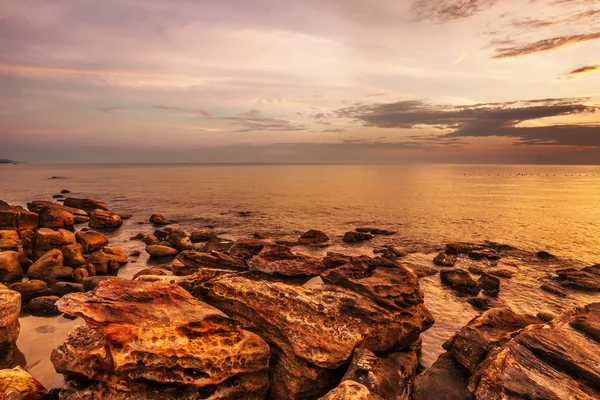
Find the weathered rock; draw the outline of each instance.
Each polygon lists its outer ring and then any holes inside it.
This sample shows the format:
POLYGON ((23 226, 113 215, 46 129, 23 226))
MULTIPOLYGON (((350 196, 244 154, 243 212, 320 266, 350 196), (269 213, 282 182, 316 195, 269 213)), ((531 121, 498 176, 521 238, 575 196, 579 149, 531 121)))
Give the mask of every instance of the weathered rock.
POLYGON ((50 271, 54 268, 63 266, 63 257, 62 252, 58 249, 54 249, 47 252, 30 266, 28 270, 28 275, 29 279, 45 280, 50 271))
POLYGON ((377 248, 373 250, 374 254, 378 254, 382 257, 392 260, 395 260, 399 258, 404 257, 408 254, 407 253, 401 250, 400 250, 393 246, 383 246, 385 247, 377 248))
POLYGON ((568 295, 566 291, 558 286, 553 284, 547 283, 546 284, 542 284, 540 287, 541 289, 550 293, 552 293, 562 297, 567 297, 568 295))
POLYGON ((287 246, 276 244, 266 244, 257 256, 253 257, 247 261, 250 271, 257 271, 271 275, 279 275, 291 277, 298 276, 316 276, 327 269, 320 259, 302 255, 293 254, 287 246))
POLYGON ((152 234, 153 235, 148 235, 143 238, 142 240, 145 244, 149 245, 153 245, 158 244, 161 242, 156 236, 152 234))
POLYGON ((165 257, 176 257, 179 252, 175 249, 171 247, 160 245, 146 245, 145 251, 152 257, 160 258, 165 257))
POLYGON ((122 248, 116 247, 108 247, 108 246, 103 249, 103 253, 107 256, 114 259, 117 263, 122 264, 124 264, 128 263, 128 257, 126 253, 122 248))
POLYGON ((464 400, 470 398, 467 388, 469 372, 461 365, 448 353, 443 353, 430 368, 415 378, 412 394, 412 400, 432 400, 436 399, 445 400, 464 400))
POLYGON ((115 272, 119 269, 120 265, 118 261, 114 258, 112 254, 105 253, 104 251, 96 251, 88 256, 86 260, 86 264, 89 265, 90 264, 94 266, 97 274, 101 275, 109 273, 115 272))
POLYGON ((57 282, 68 282, 72 280, 73 268, 69 267, 61 266, 57 266, 50 269, 45 275, 42 280, 43 280, 50 286, 57 282))
POLYGON ((319 399, 320 400, 385 400, 374 393, 371 393, 367 387, 357 382, 350 380, 346 380, 342 382, 335 388, 319 399))
POLYGON ((147 268, 140 271, 136 273, 132 279, 134 280, 140 276, 147 275, 153 275, 162 276, 167 275, 165 271, 163 269, 154 267, 155 268, 147 268))
POLYGON ((20 326, 18 318, 21 308, 21 297, 18 292, 4 288, 0 288, 0 369, 12 367, 14 351, 16 347, 16 341, 19 334, 20 326))
POLYGON ((94 210, 98 210, 109 211, 109 209, 106 204, 103 202, 90 199, 66 198, 64 202, 64 206, 70 207, 86 211, 90 215, 94 210))
POLYGON ((218 237, 217 232, 210 230, 202 229, 204 230, 196 230, 191 233, 190 237, 191 243, 205 242, 209 240, 214 237, 218 237))
POLYGON ((61 192, 61 194, 64 194, 71 193, 71 191, 66 189, 62 189, 61 192))
POLYGON ((61 297, 67 294, 72 293, 83 292, 84 290, 83 285, 79 283, 65 282, 58 282, 53 284, 50 288, 50 295, 55 296, 61 297))
POLYGON ((454 266, 456 262, 456 257, 452 255, 449 255, 444 252, 441 252, 435 256, 433 260, 434 264, 439 266, 450 267, 454 266))
POLYGON ((77 242, 76 244, 72 244, 65 246, 60 249, 63 255, 63 261, 64 265, 75 268, 84 265, 86 261, 83 255, 83 246, 77 242))
POLYGON ((538 318, 533 316, 515 313, 507 308, 493 308, 474 318, 464 327, 445 343, 443 346, 454 358, 459 363, 472 373, 479 363, 486 357, 489 352, 501 347, 528 325, 542 322, 538 318))
POLYGON ((35 229, 38 224, 38 215, 19 206, 5 206, 0 208, 0 230, 16 230, 18 231, 31 229, 35 229))
POLYGON ((90 272, 85 267, 82 267, 74 269, 72 276, 73 282, 83 284, 88 277, 90 277, 90 272))
POLYGON ((149 222, 150 222, 156 226, 162 226, 171 224, 172 222, 166 219, 163 215, 159 214, 154 214, 150 217, 149 222))
POLYGON ((574 268, 568 268, 566 269, 560 269, 556 271, 560 281, 559 280, 560 285, 574 289, 596 292, 596 291, 600 291, 600 274, 587 271, 583 269, 579 270, 574 268))
POLYGON ((229 255, 234 258, 245 260, 257 255, 260 253, 268 242, 261 240, 256 239, 244 238, 236 241, 229 251, 229 255))
POLYGON ((48 393, 44 386, 23 369, 18 366, 11 369, 4 369, 0 370, 0 399, 7 400, 47 400, 48 393))
POLYGON ((142 233, 139 233, 129 238, 129 240, 142 240, 147 236, 142 233))
POLYGON ((22 304, 26 304, 32 299, 37 297, 46 296, 49 294, 49 289, 47 283, 43 281, 39 280, 30 280, 23 282, 17 282, 10 285, 9 288, 20 293, 21 297, 22 304))
POLYGON ((21 240, 17 231, 15 230, 0 230, 0 251, 19 251, 19 244, 21 240))
POLYGON ((329 245, 329 238, 324 232, 317 230, 309 230, 303 234, 299 237, 298 242, 302 245, 321 247, 329 245))
POLYGON ((479 310, 486 311, 493 308, 507 308, 506 304, 496 298, 492 298, 484 296, 480 296, 467 299, 467 302, 475 308, 479 310))
POLYGON ((586 306, 569 310, 554 319, 546 325, 532 325, 523 330, 503 348, 490 354, 486 360, 482 362, 470 379, 469 388, 476 400, 527 399, 545 399, 552 400, 573 399, 590 400, 600 398, 600 328, 600 303, 594 303, 586 306))
POLYGON ((123 223, 123 221, 119 215, 110 211, 106 211, 97 209, 90 213, 90 217, 89 224, 90 228, 97 229, 114 229, 120 227, 123 223))
POLYGON ((328 252, 322 260, 322 262, 327 269, 331 269, 339 267, 351 261, 352 257, 341 253, 332 252, 328 252))
POLYGON ((484 293, 490 296, 497 296, 500 291, 500 281, 498 278, 483 272, 480 278, 477 282, 477 285, 482 289, 484 293))
POLYGON ((23 275, 23 271, 21 265, 19 257, 19 253, 15 251, 0 251, 0 281, 5 283, 9 282, 13 282, 21 279, 23 275))
POLYGON ((194 399, 263 399, 268 387, 267 371, 270 353, 268 345, 257 335, 239 328, 219 310, 194 298, 177 285, 132 281, 110 280, 100 284, 94 291, 67 295, 58 302, 59 309, 67 314, 83 318, 88 326, 77 326, 69 333, 64 344, 52 352, 51 359, 57 371, 68 374, 69 379, 61 394, 61 399, 85 398, 95 391, 97 398, 123 399, 127 398, 194 399))
POLYGON ((31 211, 36 213, 40 213, 43 209, 48 208, 55 210, 57 210, 62 213, 63 212, 69 213, 73 215, 74 223, 80 223, 89 221, 88 213, 81 209, 66 206, 55 202, 47 201, 34 201, 27 204, 27 208, 31 211))
POLYGON ((474 260, 480 260, 484 259, 491 260, 498 260, 502 257, 501 256, 498 252, 492 249, 484 249, 480 250, 473 250, 469 252, 468 253, 469 258, 473 259, 474 260))
POLYGON ((25 311, 30 314, 36 316, 49 316, 58 315, 61 313, 56 307, 56 303, 60 298, 56 296, 42 296, 30 300, 24 308, 25 311))
POLYGON ((64 210, 54 207, 45 207, 38 213, 39 219, 38 226, 47 228, 56 229, 62 228, 67 229, 72 229, 75 223, 75 218, 73 214, 64 210))
POLYGON ((168 236, 167 240, 171 246, 179 251, 183 251, 192 248, 192 243, 187 233, 178 230, 173 232, 168 236))
POLYGON ((537 257, 543 259, 552 259, 556 257, 552 254, 546 251, 540 251, 536 253, 536 255, 537 257))
POLYGON ((80 232, 82 231, 76 233, 76 238, 77 242, 81 244, 85 253, 91 253, 95 251, 100 250, 108 244, 108 238, 102 233, 89 230, 91 231, 80 232))
POLYGON ((26 237, 23 241, 23 246, 26 253, 31 253, 31 258, 34 260, 41 258, 44 254, 54 249, 60 249, 65 246, 76 243, 75 235, 71 231, 64 229, 53 230, 48 228, 40 228, 36 233, 26 237))
POLYGON ((456 291, 462 294, 469 294, 476 295, 480 292, 480 288, 470 275, 469 272, 463 269, 456 268, 454 269, 446 270, 442 270, 440 273, 441 282, 446 285, 450 287, 456 291))
POLYGON ((118 279, 120 282, 125 280, 126 279, 116 277, 114 276, 92 276, 84 280, 83 284, 85 293, 94 289, 101 283, 105 281, 114 279, 118 279))
POLYGON ((373 235, 382 235, 389 236, 394 234, 397 232, 382 229, 378 228, 366 227, 360 227, 355 229, 358 232, 365 233, 369 233, 373 235))
POLYGON ((482 247, 471 243, 457 242, 455 243, 450 243, 446 244, 446 248, 445 252, 450 255, 467 254, 472 251, 480 249, 482 247))
POLYGON ((215 251, 223 253, 227 253, 231 249, 234 244, 234 241, 218 237, 213 237, 206 242, 202 245, 194 246, 194 250, 209 253, 215 251))
POLYGON ((397 400, 410 398, 410 394, 413 380, 419 363, 417 356, 416 351, 412 351, 393 353, 384 358, 377 357, 374 353, 366 349, 358 348, 354 351, 350 365, 341 381, 352 381, 357 382, 363 385, 373 394, 379 395, 382 399, 388 399, 397 400))
POLYGON ((485 270, 487 274, 503 278, 511 278, 516 275, 517 271, 517 269, 513 267, 510 268, 506 267, 495 267, 491 268, 488 268, 485 270))
POLYGON ((439 271, 438 269, 431 267, 427 265, 418 264, 410 262, 400 262, 399 264, 411 270, 420 278, 428 276, 432 276, 438 273, 439 271))
POLYGON ((537 318, 544 322, 545 323, 549 322, 556 318, 558 315, 552 312, 548 311, 541 311, 536 314, 537 318))
POLYGON ((176 259, 181 263, 181 266, 174 265, 173 272, 174 275, 189 275, 197 271, 202 268, 208 268, 232 270, 247 270, 248 267, 239 259, 235 259, 226 254, 214 251, 210 253, 199 252, 193 250, 189 250, 180 253, 176 259))
POLYGON ((371 240, 374 236, 368 233, 364 233, 355 231, 350 231, 345 233, 342 239, 345 243, 357 243, 369 240, 371 240))

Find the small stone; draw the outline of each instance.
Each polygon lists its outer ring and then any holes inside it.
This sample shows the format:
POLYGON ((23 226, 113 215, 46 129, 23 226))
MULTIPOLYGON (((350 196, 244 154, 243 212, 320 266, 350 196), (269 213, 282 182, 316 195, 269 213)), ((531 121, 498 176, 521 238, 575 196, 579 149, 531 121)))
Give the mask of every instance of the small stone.
POLYGON ((546 284, 542 284, 540 287, 541 289, 550 293, 563 297, 567 297, 568 295, 566 291, 558 286, 553 284, 547 283, 546 284))
POLYGON ((455 265, 456 261, 456 257, 452 255, 449 255, 444 252, 440 252, 440 253, 434 257, 433 262, 435 265, 447 267, 451 267, 455 265))
POLYGON ((345 243, 357 243, 365 241, 370 240, 374 237, 372 234, 353 231, 350 231, 345 233, 342 239, 345 243))
POLYGON ((156 226, 162 226, 171 224, 172 222, 166 219, 163 215, 159 214, 154 214, 150 217, 149 222, 150 222, 156 226))
POLYGON ((48 316, 59 315, 61 312, 57 309, 55 304, 60 298, 56 296, 43 296, 41 297, 37 297, 29 301, 29 303, 25 306, 24 310, 28 313, 35 316, 48 316))
POLYGON ((477 283, 484 293, 490 296, 497 296, 500 291, 500 281, 498 278, 488 274, 484 272, 480 278, 477 283))
POLYGON ((320 247, 329 245, 329 238, 324 232, 317 230, 309 230, 303 234, 299 237, 298 242, 302 245, 304 245, 320 247))
POLYGON ((152 257, 160 258, 165 257, 172 257, 176 256, 179 252, 173 248, 161 245, 147 245, 145 251, 152 257))
POLYGON ((134 280, 140 276, 147 275, 162 276, 167 275, 165 271, 159 268, 153 267, 155 268, 150 268, 144 269, 135 274, 133 278, 132 279, 134 280))

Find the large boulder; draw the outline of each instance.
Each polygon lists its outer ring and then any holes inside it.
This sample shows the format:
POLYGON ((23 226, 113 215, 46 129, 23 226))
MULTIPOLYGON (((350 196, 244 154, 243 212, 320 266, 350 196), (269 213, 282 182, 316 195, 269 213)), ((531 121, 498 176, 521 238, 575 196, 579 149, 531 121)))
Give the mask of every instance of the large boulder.
POLYGON ((355 348, 361 347, 377 353, 399 349, 407 349, 417 341, 421 332, 431 326, 433 319, 424 305, 417 278, 411 271, 400 266, 389 268, 385 271, 353 269, 344 264, 341 271, 332 270, 322 277, 325 283, 312 288, 249 276, 226 274, 210 280, 207 296, 210 302, 238 320, 242 325, 261 335, 271 346, 273 354, 271 378, 271 394, 276 399, 303 399, 314 398, 324 394, 331 385, 336 369, 348 362, 355 348))
POLYGON ((109 243, 108 238, 103 234, 99 232, 90 230, 84 232, 80 231, 76 233, 76 241, 83 246, 83 252, 87 253, 91 253, 101 249, 109 243))
POLYGON ((311 246, 322 247, 329 245, 329 238, 324 232, 317 230, 309 230, 300 236, 298 240, 299 244, 311 246))
POLYGON ((47 252, 30 266, 27 272, 29 279, 45 280, 49 273, 53 268, 63 266, 63 261, 64 259, 62 253, 59 249, 54 249, 47 252))
POLYGON ((37 297, 29 301, 25 307, 24 306, 24 311, 34 316, 38 316, 42 317, 47 316, 53 316, 60 315, 61 312, 57 309, 56 304, 60 297, 51 295, 52 296, 47 296, 37 297))
POLYGON ((41 383, 34 378, 26 371, 22 368, 18 366, 11 369, 4 369, 0 370, 0 399, 4 399, 9 400, 13 399, 34 400, 46 400, 48 397, 48 392, 41 383))
POLYGON ((18 231, 31 229, 35 229, 38 224, 38 215, 19 206, 4 206, 0 208, 0 229, 3 230, 19 230, 18 231))
POLYGON ((73 215, 74 221, 76 223, 83 223, 88 221, 89 219, 88 213, 86 211, 76 208, 66 206, 55 202, 47 201, 34 201, 27 204, 27 208, 33 212, 39 213, 45 208, 50 208, 69 213, 73 215))
POLYGON ((73 214, 67 211, 58 208, 52 207, 43 207, 39 213, 39 221, 38 226, 41 227, 55 229, 63 228, 66 229, 73 229, 75 222, 75 218, 73 214))
POLYGON ((18 251, 20 242, 21 241, 18 232, 15 230, 0 230, 0 251, 18 251))
POLYGON ((0 286, 0 369, 12 367, 13 361, 13 355, 16 348, 16 341, 19 334, 20 327, 18 318, 21 308, 21 296, 17 291, 10 290, 5 287, 0 286))
POLYGON ((62 345, 52 352, 51 360, 57 371, 66 375, 67 381, 59 396, 65 400, 95 397, 114 399, 136 398, 187 399, 264 399, 268 388, 269 347, 260 337, 235 325, 223 312, 194 298, 177 285, 113 279, 103 282, 91 292, 69 294, 57 302, 60 311, 83 319, 87 325, 73 328, 62 345))
POLYGON ((202 268, 207 268, 231 270, 247 270, 248 267, 239 259, 235 259, 226 254, 215 251, 208 253, 190 250, 181 252, 177 257, 177 260, 183 265, 172 272, 176 275, 189 275, 202 268))
POLYGON ((521 331, 501 349, 491 353, 476 369, 469 382, 470 391, 475 400, 528 399, 549 399, 553 400, 572 399, 591 400, 600 398, 600 320, 600 303, 593 303, 586 306, 570 309, 546 324, 531 325, 521 331))
POLYGON ((89 214, 90 214, 95 210, 99 209, 105 211, 110 211, 105 202, 103 202, 90 199, 85 199, 73 198, 67 197, 63 203, 64 206, 73 208, 83 210, 89 214))
POLYGON ((0 251, 0 281, 5 283, 9 282, 13 282, 21 279, 23 275, 23 272, 20 261, 19 253, 15 251, 0 251))
POLYGON ((81 244, 77 243, 76 244, 72 244, 65 246, 60 249, 63 255, 64 263, 65 266, 76 268, 84 265, 86 261, 83 255, 83 248, 81 244))
POLYGON ((14 283, 9 286, 10 289, 18 292, 21 294, 22 304, 26 304, 32 299, 37 297, 46 296, 49 294, 49 288, 47 283, 41 280, 30 279, 30 280, 22 282, 18 282, 14 283))
POLYGON ((266 244, 260 252, 246 262, 250 270, 272 275, 278 275, 290 277, 303 276, 316 276, 327 269, 322 260, 304 255, 295 254, 286 246, 278 244, 266 244))
POLYGON ((475 280, 471 276, 468 271, 458 268, 453 269, 440 271, 441 282, 445 285, 449 286, 460 294, 467 294, 476 295, 480 292, 480 288, 475 280))
POLYGON ((59 249, 65 246, 76 243, 75 235, 71 231, 64 229, 55 230, 47 228, 41 228, 32 236, 26 237, 23 241, 23 246, 26 253, 31 252, 32 259, 36 260, 43 256, 47 252, 54 249, 59 249))
POLYGON ((120 227, 123 223, 123 221, 119 214, 114 213, 110 211, 95 209, 90 214, 89 227, 95 229, 114 229, 120 227))
POLYGON ((86 265, 93 265, 97 274, 101 275, 118 271, 120 264, 114 256, 103 251, 96 251, 88 256, 86 260, 86 265))

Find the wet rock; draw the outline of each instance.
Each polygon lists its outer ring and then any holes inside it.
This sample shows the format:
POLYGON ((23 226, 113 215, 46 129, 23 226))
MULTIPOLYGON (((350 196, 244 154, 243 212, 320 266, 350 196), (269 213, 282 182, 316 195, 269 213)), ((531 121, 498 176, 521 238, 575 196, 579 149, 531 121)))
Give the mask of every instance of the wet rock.
POLYGON ((341 381, 352 381, 357 382, 363 385, 369 390, 371 394, 375 394, 384 399, 407 399, 410 395, 413 380, 419 363, 416 352, 412 351, 393 353, 383 358, 377 357, 374 353, 366 349, 358 348, 354 351, 350 365, 341 381))
POLYGON ((159 214, 153 214, 150 218, 149 220, 153 225, 158 226, 162 226, 171 224, 172 222, 166 219, 163 215, 159 214))
POLYGON ((66 194, 71 193, 71 191, 66 189, 62 189, 60 193, 62 194, 66 194))
POLYGON ((92 276, 84 280, 83 287, 84 285, 84 291, 86 292, 90 291, 94 289, 101 283, 105 281, 113 279, 118 279, 119 281, 123 281, 126 279, 116 277, 114 276, 92 276))
POLYGON ((17 231, 13 230, 0 230, 0 251, 19 251, 19 245, 21 240, 17 231))
POLYGON ((156 236, 152 234, 153 235, 148 235, 143 238, 142 240, 145 244, 150 245, 154 245, 159 243, 160 241, 156 236))
POLYGON ((139 257, 141 254, 142 253, 138 250, 136 250, 132 252, 128 255, 131 257, 139 257))
POLYGON ((559 278, 560 285, 574 289, 596 292, 596 291, 600 291, 600 274, 594 273, 584 269, 579 270, 574 268, 569 268, 565 269, 560 269, 555 272, 559 278))
POLYGON ((38 222, 38 215, 19 206, 5 206, 0 208, 0 230, 16 230, 18 231, 37 228, 38 222))
POLYGON ((438 273, 438 269, 425 265, 418 264, 412 263, 402 262, 401 265, 410 269, 420 278, 428 276, 432 276, 438 273))
POLYGON ((474 265, 469 265, 468 270, 470 273, 478 275, 482 274, 487 269, 486 265, 482 264, 476 264, 474 265))
POLYGON ((215 251, 223 253, 228 253, 234 244, 234 241, 218 237, 213 237, 199 247, 194 247, 194 251, 196 249, 201 252, 210 252, 215 251))
POLYGON ((474 318, 464 327, 445 343, 443 346, 454 358, 459 363, 469 371, 473 372, 478 365, 486 356, 489 352, 499 348, 506 344, 511 338, 515 336, 524 328, 532 324, 536 324, 542 322, 537 318, 531 315, 519 314, 515 313, 507 308, 493 308, 474 318))
POLYGON ((115 272, 119 269, 120 265, 118 261, 110 254, 103 251, 96 251, 88 256, 86 260, 86 265, 93 265, 97 274, 101 275, 115 272))
POLYGON ((43 280, 50 286, 57 282, 68 282, 72 280, 72 276, 74 271, 72 267, 59 266, 51 268, 43 278, 43 280))
POLYGON ((84 265, 86 261, 83 255, 83 246, 77 242, 76 244, 72 244, 65 246, 60 249, 63 255, 63 261, 64 265, 75 268, 84 265))
POLYGON ((562 297, 567 297, 568 295, 566 291, 558 286, 550 283, 546 283, 541 285, 540 288, 545 291, 549 292, 562 297))
POLYGON ((582 271, 598 275, 600 275, 600 264, 594 264, 596 265, 589 266, 582 269, 582 271))
POLYGON ((373 235, 383 235, 388 236, 393 235, 397 232, 377 228, 365 227, 356 228, 357 233, 358 232, 365 233, 369 233, 373 235))
POLYGON ((84 283, 86 279, 90 276, 90 272, 85 268, 83 267, 79 267, 81 268, 76 268, 73 272, 72 276, 72 280, 77 283, 82 284, 84 283))
POLYGON ((339 267, 351 261, 352 257, 345 255, 341 253, 332 252, 328 252, 322 261, 326 269, 331 269, 339 267))
POLYGON ((546 251, 540 251, 536 253, 536 256, 541 259, 552 259, 556 257, 552 254, 546 251))
POLYGON ((274 398, 314 398, 326 391, 338 368, 347 362, 355 348, 361 347, 377 353, 394 349, 407 349, 418 339, 419 333, 433 324, 431 315, 424 306, 417 278, 410 270, 396 266, 397 271, 384 271, 361 269, 359 265, 352 268, 343 265, 339 271, 332 270, 322 275, 326 284, 311 288, 263 279, 238 275, 225 275, 212 279, 208 296, 209 301, 236 319, 244 326, 262 335, 271 345, 273 356, 271 379, 271 393, 274 398))
POLYGON ((162 269, 154 267, 155 268, 147 268, 140 271, 136 273, 132 279, 134 280, 140 276, 147 275, 151 275, 162 276, 167 275, 165 271, 162 269))
POLYGON ((191 248, 192 244, 188 235, 184 232, 179 230, 173 232, 168 236, 167 240, 171 246, 179 251, 183 251, 191 248))
POLYGON ((50 271, 54 268, 63 266, 63 257, 62 252, 58 249, 54 249, 47 252, 30 266, 28 270, 28 275, 29 279, 45 280, 50 271))
POLYGON ((59 309, 67 314, 83 318, 87 325, 73 328, 62 345, 52 352, 51 359, 57 371, 68 375, 67 384, 61 392, 61 399, 89 398, 92 393, 98 398, 114 398, 207 399, 229 399, 240 398, 256 400, 264 398, 268 388, 269 347, 259 336, 238 327, 221 311, 196 299, 176 285, 135 281, 108 280, 91 292, 66 295, 58 303, 59 309))
POLYGON ((128 263, 128 257, 126 253, 122 248, 112 246, 110 247, 108 246, 104 248, 102 252, 107 256, 113 259, 118 263, 122 265, 128 263))
POLYGON ((191 233, 190 237, 191 243, 205 242, 211 239, 212 238, 217 237, 217 232, 210 230, 202 229, 204 230, 196 230, 191 233))
POLYGON ((11 369, 4 369, 0 370, 0 399, 7 400, 48 400, 48 393, 44 386, 40 383, 21 367, 18 366, 11 369))
POLYGON ((247 260, 247 264, 250 270, 272 275, 279 275, 291 277, 300 276, 317 276, 327 268, 320 259, 298 254, 293 254, 290 249, 286 246, 275 244, 266 244, 257 256, 252 257, 251 259, 247 260))
POLYGON ((131 214, 123 213, 119 213, 119 217, 120 216, 122 220, 127 220, 132 218, 134 216, 131 214))
POLYGON ((482 289, 484 293, 490 296, 497 296, 500 291, 500 281, 498 278, 484 272, 483 272, 480 278, 477 282, 477 285, 482 289))
POLYGON ((244 260, 248 259, 259 254, 263 249, 268 242, 262 240, 245 238, 246 239, 240 239, 236 241, 229 251, 229 255, 232 257, 244 260))
POLYGON ((517 271, 516 268, 508 268, 498 267, 494 267, 492 268, 488 268, 485 270, 487 274, 503 278, 511 278, 516 275, 517 271))
POLYGON ((21 308, 21 297, 19 293, 15 291, 0 287, 0 368, 9 368, 13 362, 13 355, 16 348, 16 341, 19 334, 20 326, 18 318, 21 308))
POLYGON ((350 380, 346 380, 342 382, 335 388, 319 399, 320 400, 384 400, 376 394, 370 392, 367 387, 357 382, 350 380))
POLYGON ((90 230, 91 231, 80 232, 82 231, 76 233, 76 239, 78 243, 82 245, 83 252, 87 253, 91 253, 95 251, 100 250, 109 243, 108 238, 103 234, 99 232, 90 230))
POLYGON ((53 284, 50 288, 50 295, 54 296, 61 297, 69 293, 75 293, 84 291, 83 285, 79 283, 65 282, 58 282, 53 284))
POLYGON ((21 294, 21 298, 22 304, 26 304, 32 299, 37 297, 46 296, 49 294, 49 289, 47 283, 43 281, 39 280, 28 280, 28 281, 12 283, 9 287, 10 289, 18 292, 21 294))
POLYGON ((476 297, 467 299, 467 302, 475 308, 479 310, 486 311, 493 308, 504 308, 507 306, 503 302, 493 298, 482 296, 476 297))
POLYGON ((470 379, 469 389, 476 400, 525 399, 600 399, 600 330, 600 303, 594 303, 583 307, 568 310, 545 325, 532 325, 523 330, 503 348, 491 353, 480 365, 470 379))
POLYGON ((461 365, 448 353, 443 353, 430 368, 415 378, 412 394, 412 400, 432 400, 436 399, 445 400, 464 400, 470 398, 467 388, 469 372, 461 365))
POLYGON ((17 281, 22 279, 23 273, 19 257, 19 253, 12 251, 2 251, 0 254, 0 282, 4 282, 4 283, 17 281))
POLYGON ((452 255, 449 255, 443 252, 440 252, 439 254, 434 257, 433 262, 435 265, 447 267, 452 267, 455 265, 456 261, 456 257, 452 255))
POLYGON ((248 267, 241 261, 239 259, 235 259, 226 254, 214 251, 210 253, 199 252, 193 250, 189 250, 180 253, 177 258, 181 265, 173 265, 173 275, 190 275, 202 268, 207 268, 231 270, 247 270, 248 267))
POLYGON ((372 234, 353 231, 350 231, 345 233, 342 239, 345 243, 359 243, 365 241, 370 240, 374 237, 371 235, 372 234))
POLYGON ((139 233, 129 238, 129 240, 142 240, 146 237, 145 236, 143 233, 139 233))
POLYGON ((557 317, 557 314, 554 313, 549 311, 541 311, 536 314, 537 318, 546 323, 551 321, 557 317))
POLYGON ((146 245, 145 251, 152 257, 160 258, 167 257, 176 257, 179 252, 175 249, 171 247, 160 245, 146 245))
POLYGON ((123 223, 123 221, 119 215, 110 211, 106 211, 97 209, 90 213, 90 217, 89 224, 90 228, 97 229, 114 229, 120 227, 123 223))
POLYGON ((487 259, 488 260, 498 260, 502 257, 501 256, 498 252, 492 249, 485 249, 481 250, 474 250, 469 252, 468 255, 470 259, 477 260, 487 259))
POLYGON ((480 292, 480 288, 467 271, 463 269, 455 268, 457 269, 446 270, 440 271, 440 277, 443 284, 448 286, 460 293, 465 294, 469 294, 476 295, 480 292))
POLYGON ((86 211, 90 215, 94 210, 109 211, 109 209, 104 202, 89 199, 70 198, 70 197, 65 199, 64 206, 70 207, 86 211))
POLYGON ((24 309, 28 314, 36 316, 51 316, 60 315, 61 313, 56 307, 56 303, 60 298, 56 296, 42 296, 30 300, 24 309))
POLYGON ((374 254, 378 254, 382 257, 392 260, 395 260, 399 258, 405 257, 407 254, 406 252, 400 250, 393 246, 383 246, 385 247, 378 248, 373 250, 374 254))
POLYGON ((75 218, 73 214, 64 210, 54 207, 44 207, 39 213, 39 221, 38 226, 47 228, 56 229, 62 228, 67 229, 73 229, 75 222, 75 218))
POLYGON ((23 241, 23 246, 26 253, 30 252, 32 260, 36 260, 38 259, 48 252, 55 249, 60 249, 65 246, 76 243, 75 235, 71 231, 63 229, 54 230, 47 228, 40 228, 37 232, 27 236, 23 241))
POLYGON ((324 232, 317 230, 309 230, 303 234, 299 237, 298 242, 302 245, 321 247, 329 245, 329 238, 324 232))
POLYGON ((445 252, 450 255, 468 254, 469 252, 480 249, 482 247, 471 243, 457 242, 455 243, 450 243, 446 244, 446 248, 445 252))
MULTIPOLYGON (((86 222, 90 219, 86 211, 77 208, 69 207, 64 205, 49 201, 34 201, 26 204, 30 211, 37 213, 42 213, 45 208, 56 211, 58 216, 64 213, 72 214, 73 220, 75 224, 86 222)), ((64 214, 68 221, 70 218, 64 214)), ((61 228, 60 226, 57 228, 61 228)))

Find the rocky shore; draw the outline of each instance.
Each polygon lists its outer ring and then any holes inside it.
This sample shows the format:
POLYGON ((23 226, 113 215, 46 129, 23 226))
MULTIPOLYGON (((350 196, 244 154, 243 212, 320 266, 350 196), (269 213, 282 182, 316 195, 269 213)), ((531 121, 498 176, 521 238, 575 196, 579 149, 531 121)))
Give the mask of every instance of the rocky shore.
POLYGON ((338 242, 351 247, 373 242, 379 237, 392 237, 395 232, 373 227, 358 227, 337 238, 315 229, 294 237, 257 232, 253 237, 229 238, 207 228, 186 232, 175 222, 159 214, 148 215, 146 220, 152 231, 133 236, 129 241, 140 248, 131 252, 111 244, 110 236, 132 216, 116 213, 103 201, 68 197, 59 202, 33 201, 24 208, 0 202, 0 400, 5 399, 349 399, 466 399, 600 399, 600 297, 600 266, 565 265, 545 251, 531 253, 498 243, 449 243, 432 255, 410 253, 393 245, 373 245, 369 254, 348 254, 328 249, 338 242), (20 330, 19 315, 52 316, 61 315, 81 321, 51 353, 51 362, 65 380, 63 388, 48 391, 23 368, 14 366, 17 339, 20 330), (445 352, 428 368, 423 364, 421 350, 428 331, 437 327, 423 288, 434 283, 471 308, 475 317, 444 343, 445 352), (536 288, 557 301, 574 300, 557 315, 541 308, 534 316, 514 311, 502 298, 525 267, 513 260, 526 260, 528 268, 546 269, 536 288), (148 265, 140 266, 131 280, 118 277, 119 269, 141 256, 142 249, 148 256, 148 265))

